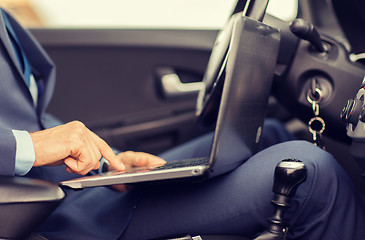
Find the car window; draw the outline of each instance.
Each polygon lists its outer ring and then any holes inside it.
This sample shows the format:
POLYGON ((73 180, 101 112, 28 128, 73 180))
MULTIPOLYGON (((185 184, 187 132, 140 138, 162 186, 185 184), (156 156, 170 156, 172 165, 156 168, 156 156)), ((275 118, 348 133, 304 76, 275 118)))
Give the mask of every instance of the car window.
MULTIPOLYGON (((22 24, 28 27, 61 28, 132 28, 155 29, 220 29, 231 14, 236 3, 236 0, 16 0, 2 0, 1 5, 5 7, 15 15, 22 24)), ((296 1, 290 0, 270 0, 268 8, 268 12, 275 16, 288 21, 296 17, 297 5, 296 1)))

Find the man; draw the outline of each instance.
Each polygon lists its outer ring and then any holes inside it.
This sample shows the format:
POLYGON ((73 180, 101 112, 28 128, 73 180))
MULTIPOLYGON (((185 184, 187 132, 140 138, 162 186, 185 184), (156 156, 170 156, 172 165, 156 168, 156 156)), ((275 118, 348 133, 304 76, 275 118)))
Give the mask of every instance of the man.
MULTIPOLYGON (((85 189, 81 191, 67 190, 67 198, 36 231, 49 239, 148 239, 187 234, 236 234, 251 236, 262 230, 266 224, 266 218, 272 214, 273 209, 270 203, 273 174, 276 164, 283 159, 294 158, 302 160, 308 168, 308 176, 306 182, 300 186, 286 217, 291 226, 289 237, 295 239, 364 239, 365 208, 363 203, 356 193, 350 181, 331 155, 308 143, 300 141, 291 141, 270 147, 251 157, 247 162, 231 173, 197 184, 169 184, 152 187, 137 188, 123 193, 104 187, 85 189)), ((0 151, 2 155, 0 163, 0 175, 21 175, 56 182, 76 177, 76 174, 85 174, 100 167, 99 159, 103 157, 108 160, 113 168, 120 170, 132 165, 147 165, 151 163, 165 161, 158 157, 143 153, 126 152, 115 155, 109 146, 80 122, 73 122, 59 125, 56 120, 45 114, 44 110, 52 95, 55 79, 54 65, 37 41, 8 14, 2 10, 0 21, 0 151), (47 126, 58 126, 47 129, 47 126)), ((191 157, 203 156, 208 153, 212 135, 206 135, 160 156, 165 160, 191 157)), ((289 138, 276 122, 270 122, 264 129, 263 141, 271 141, 270 145, 289 138)), ((122 185, 118 190, 126 190, 122 185)))

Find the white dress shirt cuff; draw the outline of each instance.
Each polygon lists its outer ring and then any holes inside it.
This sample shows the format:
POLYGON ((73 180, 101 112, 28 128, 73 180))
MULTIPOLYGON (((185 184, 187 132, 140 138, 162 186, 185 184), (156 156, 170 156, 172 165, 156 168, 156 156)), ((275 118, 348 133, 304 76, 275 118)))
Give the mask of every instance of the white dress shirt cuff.
POLYGON ((15 173, 16 175, 20 175, 22 176, 28 173, 32 167, 35 161, 35 153, 32 140, 29 133, 27 131, 13 130, 12 130, 16 140, 16 146, 15 167, 15 173))

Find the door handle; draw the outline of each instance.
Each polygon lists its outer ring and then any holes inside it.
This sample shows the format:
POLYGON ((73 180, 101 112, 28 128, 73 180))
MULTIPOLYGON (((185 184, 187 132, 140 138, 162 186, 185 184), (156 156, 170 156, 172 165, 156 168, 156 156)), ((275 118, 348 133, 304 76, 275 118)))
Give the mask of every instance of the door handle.
POLYGON ((201 82, 183 83, 178 75, 172 68, 167 67, 165 68, 159 68, 157 72, 161 83, 163 95, 167 98, 176 97, 189 95, 196 94, 202 89, 206 86, 203 82, 201 82))

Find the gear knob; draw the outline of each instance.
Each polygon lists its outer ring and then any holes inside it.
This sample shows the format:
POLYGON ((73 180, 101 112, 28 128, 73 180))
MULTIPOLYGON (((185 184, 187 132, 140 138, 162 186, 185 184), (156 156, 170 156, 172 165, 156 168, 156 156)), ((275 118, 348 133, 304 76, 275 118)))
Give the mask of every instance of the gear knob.
POLYGON ((304 182, 307 176, 307 170, 305 165, 301 161, 294 159, 286 159, 278 163, 275 169, 273 189, 274 195, 272 202, 274 209, 274 213, 272 217, 268 219, 269 225, 266 230, 253 240, 285 240, 287 235, 288 229, 287 225, 283 219, 284 213, 286 209, 290 207, 290 202, 291 198, 295 193, 299 185, 304 182))
POLYGON ((279 194, 289 197, 293 196, 296 192, 297 188, 306 178, 307 174, 307 170, 305 165, 301 161, 294 159, 285 159, 279 163, 276 167, 274 177, 273 192, 279 194))

